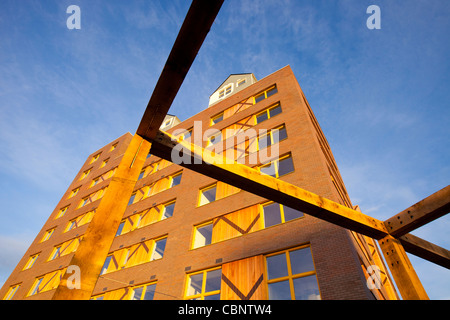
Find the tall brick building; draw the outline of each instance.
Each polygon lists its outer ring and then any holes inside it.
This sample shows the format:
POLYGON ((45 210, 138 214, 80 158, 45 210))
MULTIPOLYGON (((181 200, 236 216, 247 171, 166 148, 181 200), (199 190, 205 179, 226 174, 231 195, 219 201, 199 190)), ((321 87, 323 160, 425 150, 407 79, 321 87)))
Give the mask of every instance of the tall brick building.
MULTIPOLYGON (((137 182, 92 294, 93 299, 399 299, 387 272, 375 242, 369 238, 199 174, 149 154, 137 182), (378 266, 381 281, 372 281, 374 266, 378 266)), ((167 116, 161 129, 183 140, 202 144, 202 148, 224 154, 261 171, 346 206, 353 208, 327 141, 290 67, 286 67, 258 81, 252 74, 233 74, 211 95, 209 107, 181 123, 175 116, 167 116), (245 136, 244 140, 234 139, 241 135, 245 136)), ((124 151, 133 136, 128 133, 90 155, 31 245, 0 291, 2 299, 52 299, 63 273, 71 266, 70 261, 99 205, 124 151)))

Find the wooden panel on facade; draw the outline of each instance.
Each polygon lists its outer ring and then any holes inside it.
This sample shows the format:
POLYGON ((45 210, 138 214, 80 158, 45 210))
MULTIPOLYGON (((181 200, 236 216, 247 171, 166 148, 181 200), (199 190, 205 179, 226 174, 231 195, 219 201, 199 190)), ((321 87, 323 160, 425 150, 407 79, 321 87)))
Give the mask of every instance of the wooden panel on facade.
POLYGON ((267 299, 267 293, 263 284, 264 278, 264 259, 262 255, 260 255, 224 264, 222 268, 221 300, 263 300, 267 299))

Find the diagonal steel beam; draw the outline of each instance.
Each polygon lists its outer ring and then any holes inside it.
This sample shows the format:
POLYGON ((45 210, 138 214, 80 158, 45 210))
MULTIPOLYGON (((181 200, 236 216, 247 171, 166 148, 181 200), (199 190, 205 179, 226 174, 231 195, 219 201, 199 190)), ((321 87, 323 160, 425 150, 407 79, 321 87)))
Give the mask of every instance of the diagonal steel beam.
POLYGON ((395 237, 399 237, 408 233, 450 212, 450 185, 449 185, 401 212, 398 214, 388 219, 384 222, 390 234, 395 237))
POLYGON ((222 5, 224 0, 194 0, 183 23, 175 42, 149 101, 136 133, 141 136, 147 139, 153 139, 158 131, 179 89, 214 21, 222 5))
MULTIPOLYGON (((267 199, 272 200, 316 217, 376 239, 380 239, 389 235, 382 221, 376 219, 317 195, 281 180, 262 174, 258 171, 245 165, 230 161, 220 155, 211 154, 200 147, 182 140, 174 151, 179 152, 182 146, 184 154, 191 158, 179 165, 229 184, 267 199)), ((175 137, 160 131, 152 142, 151 154, 173 162, 172 151, 177 144, 175 137)))

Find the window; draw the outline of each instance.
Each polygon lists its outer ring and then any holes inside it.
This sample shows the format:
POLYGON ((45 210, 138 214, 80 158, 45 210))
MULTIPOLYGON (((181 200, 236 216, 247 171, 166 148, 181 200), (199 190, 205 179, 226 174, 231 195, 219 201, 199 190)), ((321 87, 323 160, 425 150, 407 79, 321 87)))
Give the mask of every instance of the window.
POLYGON ((258 137, 258 150, 260 150, 272 145, 273 145, 287 138, 287 135, 285 126, 283 124, 283 126, 271 130, 265 135, 258 137))
POLYGON ((182 176, 182 173, 178 173, 180 174, 177 174, 171 177, 171 184, 170 188, 176 186, 180 184, 182 176))
POLYGON ((276 104, 276 105, 265 110, 261 112, 256 115, 256 124, 258 124, 275 116, 281 113, 282 111, 281 105, 280 104, 276 104))
POLYGON ((214 125, 220 122, 224 119, 224 114, 223 112, 217 115, 212 118, 211 119, 211 125, 214 125))
POLYGON ((53 233, 55 229, 54 227, 53 229, 47 230, 44 235, 40 242, 43 242, 49 239, 53 233))
POLYGON ((23 270, 25 270, 29 269, 33 266, 37 259, 39 255, 40 254, 34 254, 36 255, 32 255, 27 262, 24 267, 23 270))
POLYGON ((276 86, 274 86, 270 88, 261 93, 256 95, 254 98, 254 104, 255 104, 269 97, 278 92, 276 86))
POLYGON ((92 158, 90 163, 92 163, 98 160, 101 154, 102 153, 97 153, 99 154, 94 155, 92 158))
POLYGON ((101 275, 106 273, 109 266, 112 260, 113 256, 114 255, 108 255, 107 258, 106 258, 100 274, 101 274, 101 275))
POLYGON ((79 180, 82 180, 88 176, 91 171, 92 167, 91 169, 89 169, 85 171, 84 171, 79 180))
POLYGON ((102 163, 100 167, 101 168, 105 167, 109 160, 109 158, 107 159, 105 159, 102 163))
POLYGON ((115 236, 118 236, 122 234, 122 231, 124 227, 125 223, 125 221, 122 221, 119 225, 118 229, 115 236))
POLYGON ((221 267, 213 269, 206 270, 188 275, 187 286, 185 296, 186 299, 195 300, 220 300, 221 275, 222 277, 221 267))
POLYGON ((61 217, 64 216, 67 211, 69 207, 70 206, 67 206, 63 208, 59 210, 59 211, 55 218, 56 219, 61 217))
POLYGON ((13 285, 15 286, 11 286, 3 299, 4 300, 11 300, 17 291, 20 286, 21 285, 13 285))
POLYGON ((281 157, 281 158, 273 161, 268 164, 264 165, 259 168, 261 173, 269 175, 273 177, 277 178, 292 172, 294 171, 294 168, 291 155, 289 153, 289 155, 281 157))
POLYGON ((86 224, 90 222, 92 219, 95 212, 95 210, 92 210, 73 219, 69 221, 64 231, 65 232, 67 232, 71 230, 86 224))
POLYGON ((136 196, 136 192, 135 192, 131 195, 128 205, 134 204, 133 203, 136 196))
POLYGON ((315 270, 310 247, 302 247, 271 254, 266 256, 266 270, 269 299, 274 300, 320 300, 320 294, 316 277, 315 270))
POLYGON ((37 279, 36 278, 35 282, 32 287, 30 291, 29 296, 36 295, 34 294, 38 293, 40 284, 41 284, 44 278, 45 277, 41 277, 37 279))
POLYGON ((154 295, 156 288, 156 283, 152 283, 154 284, 151 284, 135 287, 131 289, 130 301, 131 300, 153 300, 154 295))
POLYGON ((110 149, 110 152, 116 149, 118 145, 118 143, 116 143, 112 145, 110 149))
POLYGON ((167 238, 163 238, 155 241, 155 247, 153 251, 153 253, 150 260, 151 261, 164 258, 163 257, 163 256, 166 244, 167 238))
POLYGON ((54 248, 48 260, 49 261, 53 260, 58 257, 60 256, 61 248, 61 246, 58 246, 54 248))
POLYGON ((73 197, 79 192, 80 188, 80 187, 77 188, 72 190, 68 198, 72 198, 73 197))
POLYGON ((237 87, 239 87, 245 84, 246 83, 246 79, 241 79, 237 81, 237 87))
POLYGON ((219 132, 215 134, 210 137, 209 136, 208 142, 208 146, 214 145, 217 144, 217 143, 222 141, 222 132, 219 132))
POLYGON ((207 204, 216 200, 216 184, 213 185, 208 187, 200 190, 200 193, 198 206, 201 206, 207 204))
POLYGON ((262 208, 264 219, 264 227, 266 228, 277 224, 284 223, 297 218, 304 217, 302 212, 277 203, 273 203, 263 204, 262 208))
POLYGON ((175 201, 172 202, 164 205, 163 206, 163 214, 161 220, 166 219, 172 217, 173 215, 175 205, 175 201))
POLYGON ((195 227, 194 232, 194 240, 192 248, 194 249, 197 248, 205 246, 211 244, 212 240, 213 225, 212 221, 204 224, 195 227))

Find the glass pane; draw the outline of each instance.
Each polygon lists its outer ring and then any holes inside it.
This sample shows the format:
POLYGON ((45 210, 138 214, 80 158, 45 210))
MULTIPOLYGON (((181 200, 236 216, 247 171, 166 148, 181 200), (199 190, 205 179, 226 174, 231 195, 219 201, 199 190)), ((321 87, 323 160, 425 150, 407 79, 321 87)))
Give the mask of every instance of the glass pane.
POLYGON ((276 170, 275 163, 271 163, 270 165, 266 165, 261 167, 260 170, 261 173, 269 175, 273 177, 276 177, 276 170))
POLYGON ((164 251, 165 249, 167 239, 166 238, 158 241, 156 241, 155 249, 153 253, 152 260, 163 258, 164 251))
POLYGON ((255 103, 257 103, 265 99, 265 94, 263 93, 257 96, 255 96, 255 103))
POLYGON ((281 128, 276 130, 273 130, 272 135, 273 135, 273 139, 274 143, 278 143, 278 142, 283 140, 287 138, 286 128, 284 127, 281 128))
POLYGON ((138 180, 142 179, 144 175, 145 171, 146 170, 142 170, 139 175, 138 180))
POLYGON ((153 285, 148 285, 146 288, 145 295, 143 299, 144 300, 153 300, 154 295, 156 288, 156 284, 151 284, 153 285))
POLYGON ((206 277, 206 282, 205 293, 212 291, 220 290, 221 284, 221 269, 211 271, 207 272, 206 277))
POLYGON ((131 297, 131 300, 140 300, 142 295, 142 293, 144 288, 142 287, 137 288, 133 289, 133 293, 131 297))
POLYGON ((316 278, 316 275, 306 277, 298 278, 293 280, 294 285, 295 297, 296 300, 320 300, 320 294, 316 278))
POLYGON ((278 255, 266 257, 268 276, 268 280, 273 279, 281 277, 288 276, 287 262, 286 258, 285 253, 283 253, 278 255))
POLYGON ((289 173, 294 171, 293 160, 292 162, 292 157, 288 157, 279 161, 278 176, 282 176, 289 173))
POLYGON ((285 222, 298 218, 303 216, 303 212, 293 209, 289 207, 283 206, 283 207, 285 222))
POLYGON ((276 87, 273 88, 267 91, 266 96, 267 94, 267 98, 278 92, 276 87))
POLYGON ((187 295, 188 296, 199 294, 201 293, 202 284, 203 280, 203 273, 201 273, 199 274, 193 275, 189 277, 189 283, 187 295))
POLYGON ((201 205, 202 205, 215 201, 216 195, 216 187, 214 187, 209 189, 208 189, 201 192, 200 206, 201 205))
POLYGON ((266 135, 264 136, 259 138, 258 141, 258 145, 260 150, 266 148, 266 147, 271 145, 271 142, 270 135, 266 135))
POLYGON ((179 175, 172 177, 172 187, 180 184, 182 176, 182 174, 179 174, 179 175))
POLYGON ((278 282, 276 283, 272 283, 268 285, 269 291, 269 300, 291 300, 291 296, 290 292, 289 281, 287 280, 285 281, 278 282))
POLYGON ((165 206, 164 211, 163 219, 166 218, 172 217, 174 210, 175 203, 172 203, 172 204, 165 206))
POLYGON ((307 248, 301 249, 289 252, 292 273, 293 275, 302 273, 310 271, 314 271, 314 266, 310 248, 309 247, 307 248))
POLYGON ((203 227, 197 228, 195 239, 194 248, 196 248, 211 244, 212 236, 213 225, 212 223, 203 227))
POLYGON ((264 112, 256 116, 256 123, 258 124, 268 119, 268 117, 267 112, 264 112))
POLYGON ((116 236, 121 235, 125 222, 121 222, 116 233, 116 236))
POLYGON ((108 256, 105 260, 105 262, 102 268, 101 273, 102 274, 104 274, 107 270, 112 258, 112 256, 108 256))
POLYGON ((217 117, 212 120, 213 124, 215 124, 223 120, 223 116, 224 116, 222 113, 221 115, 217 117))
POLYGON ((264 220, 265 226, 266 228, 274 225, 282 223, 281 219, 280 206, 278 203, 272 203, 272 204, 264 206, 263 208, 264 214, 264 220))
POLYGON ((134 197, 135 199, 136 194, 133 194, 130 198, 128 205, 131 205, 134 201, 134 197))
POLYGON ((279 104, 277 107, 270 109, 269 113, 271 118, 281 113, 282 111, 281 107, 279 104))

